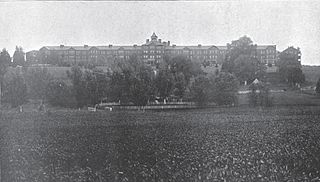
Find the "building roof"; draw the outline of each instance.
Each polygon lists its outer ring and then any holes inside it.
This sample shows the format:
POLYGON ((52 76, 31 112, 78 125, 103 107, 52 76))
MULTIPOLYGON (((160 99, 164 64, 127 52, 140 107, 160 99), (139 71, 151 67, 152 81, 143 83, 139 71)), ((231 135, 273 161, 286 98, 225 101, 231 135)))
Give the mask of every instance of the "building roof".
POLYGON ((283 52, 291 50, 298 51, 299 49, 300 48, 295 48, 292 46, 289 47, 284 50, 283 51, 283 52))
POLYGON ((150 41, 142 45, 151 45, 160 46, 164 46, 164 43, 162 43, 158 41, 150 41))
POLYGON ((99 50, 117 50, 121 48, 125 49, 126 50, 137 50, 141 49, 141 46, 115 46, 111 45, 109 46, 77 46, 46 46, 42 47, 45 48, 49 50, 67 50, 72 49, 82 51, 90 50, 92 48, 97 48, 99 50))
POLYGON ((168 49, 178 50, 182 49, 181 50, 186 48, 194 50, 204 50, 216 47, 217 49, 222 50, 227 50, 227 46, 218 46, 210 45, 206 45, 202 46, 204 45, 198 46, 200 45, 196 46, 176 46, 172 45, 172 46, 169 47, 169 46, 165 48, 168 49))
POLYGON ((266 48, 270 47, 276 48, 276 45, 257 45, 257 49, 268 49, 266 48))
POLYGON ((141 46, 115 46, 111 45, 113 46, 92 46, 100 50, 118 50, 122 48, 125 50, 141 50, 141 46))
POLYGON ((27 52, 26 53, 26 54, 33 53, 38 53, 40 51, 36 50, 32 50, 27 52))
POLYGON ((89 50, 90 48, 90 46, 86 47, 82 46, 45 46, 40 49, 45 48, 49 50, 61 50, 59 51, 64 50, 70 50, 68 49, 72 48, 76 50, 89 50))
MULTIPOLYGON (((122 48, 125 50, 141 50, 143 46, 134 45, 130 46, 126 45, 122 46, 118 46, 110 45, 108 46, 45 46, 41 48, 41 49, 45 48, 49 50, 60 50, 60 51, 72 49, 82 51, 86 51, 95 48, 99 50, 119 50, 122 48)), ((147 45, 165 46, 165 48, 165 49, 170 50, 182 50, 186 48, 188 49, 197 50, 206 50, 212 48, 216 48, 220 50, 226 50, 229 48, 226 46, 204 45, 198 45, 192 46, 194 45, 188 46, 175 46, 177 45, 166 46, 162 43, 158 41, 150 41, 147 43, 142 45, 147 45)), ((275 45, 258 45, 257 48, 258 50, 265 49, 271 47, 275 48, 277 46, 275 45)))

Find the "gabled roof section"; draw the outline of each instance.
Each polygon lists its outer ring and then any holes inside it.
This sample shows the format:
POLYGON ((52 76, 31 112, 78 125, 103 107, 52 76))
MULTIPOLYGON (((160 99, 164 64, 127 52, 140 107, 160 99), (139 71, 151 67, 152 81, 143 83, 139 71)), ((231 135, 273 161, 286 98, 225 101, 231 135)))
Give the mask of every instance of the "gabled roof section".
POLYGON ((294 46, 289 46, 291 47, 286 48, 283 52, 291 50, 298 51, 298 49, 293 47, 294 46))

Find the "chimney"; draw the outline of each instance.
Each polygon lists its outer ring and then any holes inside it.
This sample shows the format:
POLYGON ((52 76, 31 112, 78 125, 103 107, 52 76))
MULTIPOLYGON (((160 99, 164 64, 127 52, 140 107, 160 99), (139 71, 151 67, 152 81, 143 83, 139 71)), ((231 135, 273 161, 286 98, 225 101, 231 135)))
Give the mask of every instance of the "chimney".
POLYGON ((112 46, 112 44, 108 44, 110 45, 107 47, 111 48, 112 46))
POLYGON ((201 47, 201 44, 198 44, 198 47, 201 47))
POLYGON ((84 45, 84 48, 88 48, 88 45, 84 45))
POLYGON ((65 45, 60 45, 60 48, 63 48, 64 46, 65 45))
POLYGON ((159 43, 161 43, 161 39, 158 39, 159 43))
POLYGON ((168 46, 170 46, 170 41, 168 41, 168 46))
POLYGON ((137 44, 134 44, 133 47, 137 47, 137 44))
POLYGON ((146 39, 146 43, 149 43, 149 39, 146 39))

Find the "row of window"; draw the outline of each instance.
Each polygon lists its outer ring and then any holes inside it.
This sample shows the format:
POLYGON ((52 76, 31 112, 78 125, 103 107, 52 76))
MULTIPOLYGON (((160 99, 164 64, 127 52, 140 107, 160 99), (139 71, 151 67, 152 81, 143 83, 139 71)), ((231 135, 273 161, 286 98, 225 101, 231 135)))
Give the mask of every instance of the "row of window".
MULTIPOLYGON (((65 59, 63 58, 75 59, 73 58, 80 59, 95 58, 96 59, 99 57, 95 55, 86 56, 84 55, 79 55, 73 56, 75 55, 70 55, 68 56, 62 56, 59 58, 65 59)), ((196 55, 194 56, 190 55, 189 58, 205 58, 216 59, 219 57, 216 55, 204 56, 200 55, 196 55)), ((154 58, 160 59, 163 57, 160 55, 143 55, 142 58, 146 59, 150 58, 151 59, 156 59, 154 58)), ((119 56, 120 58, 124 58, 127 59, 131 57, 127 55, 123 56, 119 56)))
POLYGON ((163 57, 160 55, 143 55, 144 60, 145 59, 149 59, 147 58, 153 59, 158 58, 156 59, 160 59, 163 57))
POLYGON ((263 54, 267 53, 268 54, 275 54, 276 52, 276 50, 260 50, 260 53, 263 54))
POLYGON ((153 53, 161 54, 162 53, 163 55, 164 51, 156 50, 157 51, 153 50, 148 50, 150 51, 143 51, 144 54, 149 54, 147 53, 155 54, 153 53))
MULTIPOLYGON (((210 54, 213 56, 217 56, 217 54, 224 54, 228 51, 222 50, 224 51, 214 50, 196 50, 191 51, 185 50, 165 50, 167 51, 159 50, 151 50, 147 51, 143 51, 143 54, 164 54, 165 52, 168 54, 182 54, 199 55, 203 55, 210 54)), ((133 50, 135 51, 113 51, 115 50, 109 51, 102 51, 92 50, 88 53, 90 53, 90 55, 117 55, 115 54, 122 55, 127 55, 135 53, 137 54, 141 54, 141 52, 139 51, 133 50)), ((75 55, 80 56, 78 55, 86 56, 88 52, 86 51, 59 51, 59 54, 62 55, 75 55)), ((266 51, 269 55, 271 53, 275 53, 275 51, 273 50, 268 50, 266 51)), ((263 54, 266 52, 264 50, 260 52, 263 54)))
POLYGON ((190 55, 196 54, 194 55, 200 54, 198 55, 205 54, 224 54, 228 51, 209 50, 211 51, 205 50, 190 51, 186 50, 169 50, 166 52, 173 54, 183 54, 181 53, 188 54, 192 54, 190 55))
MULTIPOLYGON (((211 51, 205 50, 190 51, 188 50, 166 50, 166 52, 174 54, 190 53, 191 54, 224 54, 225 52, 226 51, 210 50, 211 51)), ((106 54, 129 54, 136 53, 140 54, 141 52, 142 51, 132 50, 134 51, 129 50, 121 51, 123 50, 117 51, 113 51, 115 50, 109 51, 102 51, 92 50, 88 52, 91 54, 99 54, 97 55, 106 54)), ((58 54, 63 55, 61 54, 68 55, 86 55, 89 53, 86 51, 77 51, 72 50, 68 51, 58 51, 58 54)), ((164 54, 165 51, 163 50, 150 50, 146 51, 146 50, 142 52, 145 54, 153 54, 155 53, 160 54, 164 54)), ((50 52, 46 52, 47 54, 50 52)))
POLYGON ((266 58, 271 59, 276 59, 276 56, 274 55, 268 55, 267 56, 263 56, 259 57, 262 59, 266 58))

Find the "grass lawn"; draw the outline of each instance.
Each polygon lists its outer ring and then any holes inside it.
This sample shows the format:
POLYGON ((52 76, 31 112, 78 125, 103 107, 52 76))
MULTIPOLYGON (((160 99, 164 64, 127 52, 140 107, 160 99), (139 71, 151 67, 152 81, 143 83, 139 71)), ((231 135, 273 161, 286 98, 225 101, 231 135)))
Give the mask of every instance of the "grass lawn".
MULTIPOLYGON (((320 106, 320 96, 319 96, 312 94, 303 93, 302 91, 296 90, 287 90, 289 91, 280 92, 270 93, 270 97, 271 97, 273 101, 273 105, 278 106, 297 106, 295 105, 304 106, 320 106)), ((241 105, 248 105, 249 103, 249 94, 238 94, 238 104, 241 105)))
POLYGON ((253 108, 223 108, 158 112, 101 112, 71 111, 52 111, 48 113, 27 112, 23 113, 0 113, 1 159, 1 181, 7 182, 22 181, 95 181, 99 182, 112 181, 257 181, 312 181, 320 180, 320 107, 293 107, 253 108))

